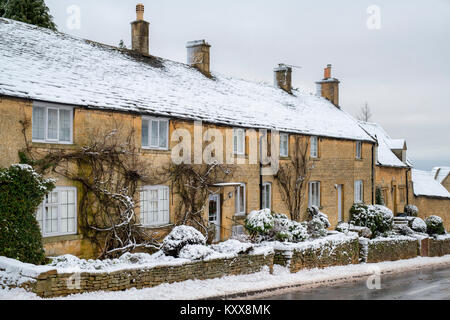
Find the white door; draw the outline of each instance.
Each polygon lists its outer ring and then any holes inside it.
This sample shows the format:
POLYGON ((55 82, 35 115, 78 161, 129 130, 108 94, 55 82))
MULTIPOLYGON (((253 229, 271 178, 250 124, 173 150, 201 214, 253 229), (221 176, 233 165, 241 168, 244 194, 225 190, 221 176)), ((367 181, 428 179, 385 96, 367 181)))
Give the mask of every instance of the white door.
POLYGON ((215 225, 215 235, 214 242, 219 242, 221 239, 220 230, 221 232, 221 224, 220 203, 220 195, 210 195, 209 200, 209 221, 210 225, 215 225))
POLYGON ((344 221, 343 220, 343 214, 342 216, 343 210, 342 206, 343 204, 343 187, 342 185, 338 185, 337 189, 338 197, 338 222, 344 221))

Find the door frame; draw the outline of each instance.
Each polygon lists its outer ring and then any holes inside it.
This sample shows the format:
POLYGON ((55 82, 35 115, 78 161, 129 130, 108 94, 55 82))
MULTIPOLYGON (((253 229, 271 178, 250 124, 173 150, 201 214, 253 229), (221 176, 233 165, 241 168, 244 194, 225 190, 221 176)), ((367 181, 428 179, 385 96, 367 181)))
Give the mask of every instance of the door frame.
MULTIPOLYGON (((216 203, 216 208, 217 212, 216 216, 216 220, 214 223, 216 226, 216 230, 215 228, 216 233, 213 242, 220 242, 221 240, 221 231, 222 227, 221 220, 221 205, 220 194, 210 194, 209 197, 209 201, 215 201, 216 203)), ((210 221, 209 218, 210 217, 209 206, 208 207, 208 221, 210 221)))

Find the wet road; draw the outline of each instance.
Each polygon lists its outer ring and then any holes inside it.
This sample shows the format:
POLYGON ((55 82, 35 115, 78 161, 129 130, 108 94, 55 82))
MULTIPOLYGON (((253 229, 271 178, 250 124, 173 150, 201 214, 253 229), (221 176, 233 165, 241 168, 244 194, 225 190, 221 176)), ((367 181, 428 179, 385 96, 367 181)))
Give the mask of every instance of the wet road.
MULTIPOLYGON (((450 267, 445 268, 427 269, 420 271, 413 271, 391 275, 380 275, 379 289, 369 289, 367 285, 367 279, 358 282, 341 284, 331 287, 321 287, 312 289, 294 290, 280 294, 274 293, 273 295, 262 298, 255 298, 262 300, 362 300, 415 300, 419 299, 428 300, 450 300, 450 267)), ((376 285, 376 281, 374 280, 369 283, 376 285)))

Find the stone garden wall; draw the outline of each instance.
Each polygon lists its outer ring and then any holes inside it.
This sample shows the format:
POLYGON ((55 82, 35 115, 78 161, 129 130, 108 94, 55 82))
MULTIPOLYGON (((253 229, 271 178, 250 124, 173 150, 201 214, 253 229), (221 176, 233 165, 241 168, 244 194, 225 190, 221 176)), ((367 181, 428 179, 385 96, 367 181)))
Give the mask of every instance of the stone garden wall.
POLYGON ((438 239, 432 238, 426 238, 421 240, 421 256, 438 257, 443 256, 449 254, 450 254, 450 237, 443 237, 438 239))
POLYGON ((54 297, 92 291, 113 291, 124 290, 132 288, 141 288, 157 286, 163 283, 171 283, 194 279, 202 280, 223 277, 223 276, 255 273, 267 266, 272 273, 273 267, 273 253, 271 254, 261 254, 257 255, 245 254, 238 255, 234 258, 220 259, 192 262, 184 264, 167 266, 159 266, 147 268, 132 269, 109 272, 92 272, 72 273, 68 274, 58 273, 57 270, 50 270, 35 276, 27 282, 22 283, 19 287, 24 287, 42 297, 54 297))
POLYGON ((419 243, 417 239, 408 237, 400 237, 395 239, 389 238, 382 238, 370 240, 361 243, 361 253, 362 261, 368 263, 375 263, 385 261, 393 261, 414 258, 419 255, 419 243))
POLYGON ((341 241, 326 240, 315 243, 314 242, 309 245, 301 245, 290 248, 275 248, 274 264, 277 264, 288 267, 293 274, 303 269, 318 268, 323 268, 331 266, 336 266, 352 264, 357 264, 359 261, 359 245, 358 236, 353 236, 341 241))

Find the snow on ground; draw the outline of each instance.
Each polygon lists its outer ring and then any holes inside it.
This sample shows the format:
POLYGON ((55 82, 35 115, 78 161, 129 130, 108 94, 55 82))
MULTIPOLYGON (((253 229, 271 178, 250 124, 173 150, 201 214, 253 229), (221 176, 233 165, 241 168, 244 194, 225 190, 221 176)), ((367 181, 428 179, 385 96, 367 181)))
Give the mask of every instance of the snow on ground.
MULTIPOLYGON (((272 276, 267 269, 260 272, 249 275, 229 276, 218 279, 202 280, 190 280, 177 283, 160 285, 152 288, 140 289, 134 289, 118 292, 94 292, 74 295, 55 299, 74 300, 170 300, 174 299, 185 300, 195 300, 216 297, 222 297, 237 294, 254 293, 277 288, 298 287, 313 287, 321 285, 329 285, 333 283, 363 279, 374 274, 374 268, 378 268, 381 274, 394 273, 439 266, 450 265, 450 255, 442 257, 418 257, 413 259, 390 262, 384 262, 373 264, 362 264, 342 266, 319 269, 303 270, 294 274, 289 273, 288 269, 275 265, 272 276)), ((0 289, 0 300, 40 300, 41 298, 22 289, 0 289)))

